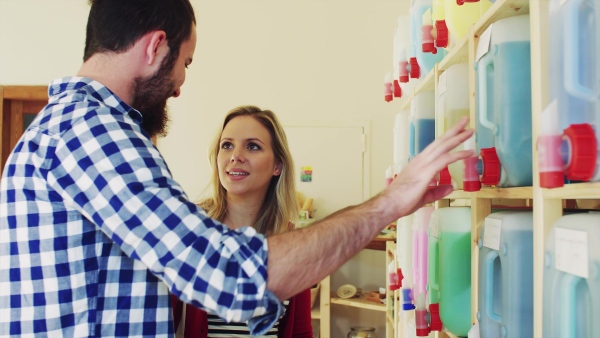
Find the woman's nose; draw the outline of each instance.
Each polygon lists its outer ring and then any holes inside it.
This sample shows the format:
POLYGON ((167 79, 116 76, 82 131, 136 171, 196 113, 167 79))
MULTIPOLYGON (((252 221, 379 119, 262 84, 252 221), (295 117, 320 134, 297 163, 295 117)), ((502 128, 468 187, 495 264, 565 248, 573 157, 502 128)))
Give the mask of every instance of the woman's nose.
POLYGON ((238 151, 234 151, 236 152, 233 152, 231 158, 230 157, 230 162, 239 162, 243 163, 245 160, 245 159, 242 154, 241 155, 238 151))

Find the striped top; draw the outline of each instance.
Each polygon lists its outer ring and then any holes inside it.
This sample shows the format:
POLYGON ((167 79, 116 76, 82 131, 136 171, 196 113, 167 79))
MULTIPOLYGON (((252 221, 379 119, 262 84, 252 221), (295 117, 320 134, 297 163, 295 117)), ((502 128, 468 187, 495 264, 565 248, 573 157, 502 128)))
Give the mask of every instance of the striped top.
MULTIPOLYGON (((234 322, 228 323, 224 321, 216 315, 208 314, 208 338, 242 337, 247 338, 251 337, 251 335, 247 324, 234 322)), ((279 333, 280 321, 277 322, 269 331, 258 337, 277 337, 279 333)), ((286 310, 289 304, 289 299, 283 302, 286 310)))

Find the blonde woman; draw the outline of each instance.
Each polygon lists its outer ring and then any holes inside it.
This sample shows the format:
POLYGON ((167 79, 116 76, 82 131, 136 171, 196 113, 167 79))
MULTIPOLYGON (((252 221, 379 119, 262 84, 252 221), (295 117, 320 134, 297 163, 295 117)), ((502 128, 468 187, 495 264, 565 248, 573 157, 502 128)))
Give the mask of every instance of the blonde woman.
MULTIPOLYGON (((221 221, 233 230, 245 226, 252 226, 259 232, 269 236, 294 229, 293 221, 298 215, 298 205, 295 190, 293 161, 289 150, 285 133, 274 113, 268 110, 262 110, 253 106, 243 106, 231 110, 226 116, 219 134, 210 148, 209 158, 213 171, 212 179, 213 197, 199 203, 211 218, 221 221)), ((186 305, 184 310, 182 303, 173 297, 176 329, 180 336, 189 337, 213 337, 250 336, 248 326, 240 323, 227 323, 190 305, 186 305), (182 316, 186 320, 179 320, 182 316)), ((310 290, 306 290, 286 301, 286 312, 279 322, 264 336, 269 337, 312 337, 310 295, 310 290)))

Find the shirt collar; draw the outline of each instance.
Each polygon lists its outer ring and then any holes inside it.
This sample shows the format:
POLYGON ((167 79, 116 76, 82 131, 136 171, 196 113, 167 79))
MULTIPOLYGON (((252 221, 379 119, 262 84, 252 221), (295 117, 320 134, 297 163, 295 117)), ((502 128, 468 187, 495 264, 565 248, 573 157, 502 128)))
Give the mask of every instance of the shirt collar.
POLYGON ((49 90, 49 103, 67 94, 68 91, 86 91, 90 96, 89 101, 96 101, 102 104, 113 108, 123 113, 128 115, 133 119, 141 123, 143 117, 141 113, 127 104, 105 86, 98 82, 92 79, 83 77, 66 77, 57 79, 50 83, 49 90))

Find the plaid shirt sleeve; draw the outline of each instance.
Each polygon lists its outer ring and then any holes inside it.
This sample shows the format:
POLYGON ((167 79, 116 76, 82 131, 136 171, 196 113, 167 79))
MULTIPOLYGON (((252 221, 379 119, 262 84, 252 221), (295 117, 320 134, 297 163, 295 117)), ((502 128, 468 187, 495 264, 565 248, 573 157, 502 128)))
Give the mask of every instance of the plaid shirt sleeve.
POLYGON ((168 295, 155 279, 162 280, 173 294, 183 300, 229 321, 248 321, 253 334, 260 334, 276 323, 283 311, 283 305, 267 288, 267 240, 250 227, 234 231, 211 219, 187 197, 172 177, 161 155, 138 125, 141 116, 97 82, 73 78, 52 85, 58 92, 25 133, 9 158, 2 179, 0 209, 0 336, 50 332, 55 336, 121 335, 154 336, 172 332, 168 295))

